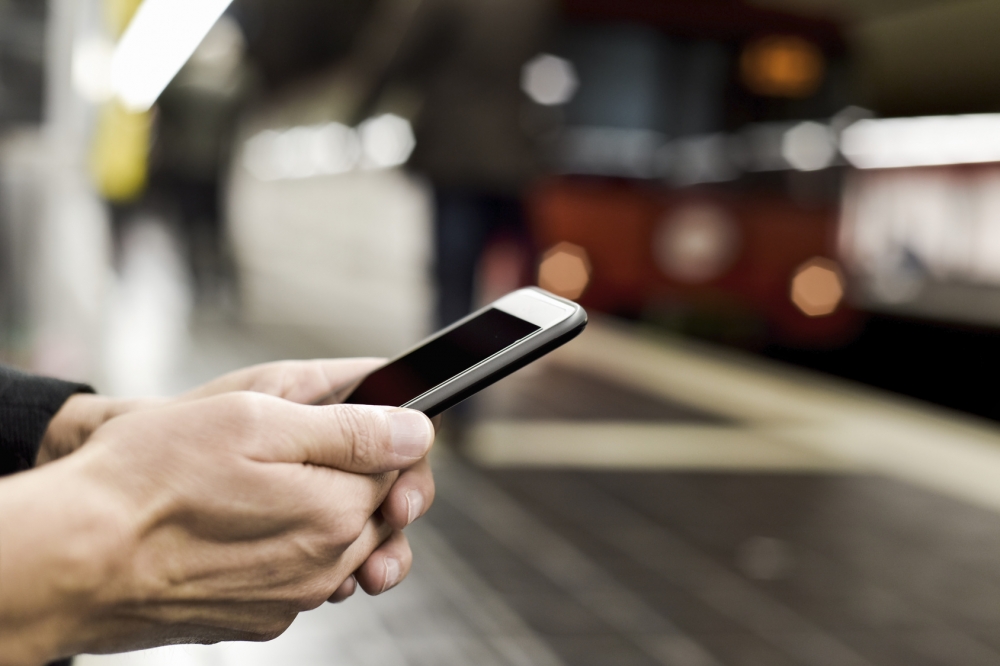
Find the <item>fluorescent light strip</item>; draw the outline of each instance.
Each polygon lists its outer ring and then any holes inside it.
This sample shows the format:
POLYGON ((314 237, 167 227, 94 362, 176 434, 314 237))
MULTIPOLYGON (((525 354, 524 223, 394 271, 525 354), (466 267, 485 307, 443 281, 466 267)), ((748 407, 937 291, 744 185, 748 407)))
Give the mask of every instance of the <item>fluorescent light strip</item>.
POLYGON ((112 86, 115 93, 126 107, 134 111, 148 110, 192 54, 233 0, 144 0, 117 46, 112 61, 112 86))
POLYGON ((844 131, 841 143, 841 151, 854 167, 864 169, 897 168, 1000 162, 1000 114, 981 114, 931 117, 871 120, 862 120, 852 125, 844 131))

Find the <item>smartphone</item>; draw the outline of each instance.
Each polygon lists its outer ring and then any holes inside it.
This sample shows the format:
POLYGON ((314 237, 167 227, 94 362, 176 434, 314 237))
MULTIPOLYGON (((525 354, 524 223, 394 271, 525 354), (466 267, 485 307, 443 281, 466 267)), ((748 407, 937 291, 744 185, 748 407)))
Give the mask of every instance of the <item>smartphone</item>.
POLYGON ((571 340, 583 331, 588 321, 586 311, 577 304, 537 288, 526 288, 511 293, 439 332, 370 374, 345 398, 344 403, 393 406, 414 409, 433 417, 571 340))

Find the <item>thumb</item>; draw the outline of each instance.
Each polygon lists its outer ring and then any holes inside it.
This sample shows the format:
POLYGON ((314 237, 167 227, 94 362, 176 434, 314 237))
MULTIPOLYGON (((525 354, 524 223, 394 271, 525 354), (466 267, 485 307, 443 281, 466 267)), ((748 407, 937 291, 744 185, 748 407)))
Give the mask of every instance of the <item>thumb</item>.
POLYGON ((285 434, 276 450, 268 457, 277 462, 300 462, 333 468, 352 473, 371 474, 404 469, 413 465, 427 454, 434 440, 435 431, 430 419, 420 412, 406 409, 356 405, 304 406, 285 403, 284 416, 288 421, 282 429, 285 434))

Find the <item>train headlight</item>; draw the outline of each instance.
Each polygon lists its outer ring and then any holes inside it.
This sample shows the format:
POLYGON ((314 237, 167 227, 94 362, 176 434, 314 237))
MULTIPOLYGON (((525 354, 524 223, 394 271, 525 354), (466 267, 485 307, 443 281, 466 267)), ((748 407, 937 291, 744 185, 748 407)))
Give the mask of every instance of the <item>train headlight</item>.
POLYGON ((810 317, 818 317, 830 315, 836 311, 845 296, 845 287, 843 275, 837 262, 821 257, 814 257, 797 268, 792 277, 790 298, 802 313, 810 317))
POLYGON ((545 252, 539 267, 539 286, 555 294, 575 301, 584 293, 590 281, 592 269, 588 253, 583 247, 567 242, 561 242, 545 252))

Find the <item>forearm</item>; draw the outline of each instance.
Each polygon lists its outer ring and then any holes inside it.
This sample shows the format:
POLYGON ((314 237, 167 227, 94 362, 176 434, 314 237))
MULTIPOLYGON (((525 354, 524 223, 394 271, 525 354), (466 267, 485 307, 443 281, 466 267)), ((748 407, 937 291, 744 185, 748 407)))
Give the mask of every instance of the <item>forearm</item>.
POLYGON ((91 622, 97 608, 95 603, 116 562, 113 526, 117 524, 113 503, 82 475, 73 472, 74 465, 58 464, 41 470, 24 473, 0 481, 0 666, 36 666, 69 654, 87 642, 84 621, 91 622))

